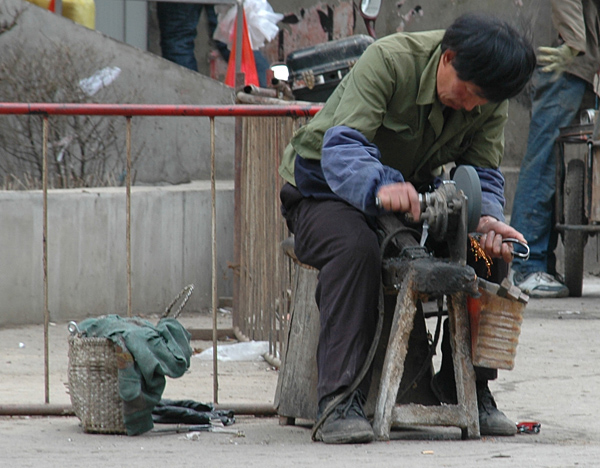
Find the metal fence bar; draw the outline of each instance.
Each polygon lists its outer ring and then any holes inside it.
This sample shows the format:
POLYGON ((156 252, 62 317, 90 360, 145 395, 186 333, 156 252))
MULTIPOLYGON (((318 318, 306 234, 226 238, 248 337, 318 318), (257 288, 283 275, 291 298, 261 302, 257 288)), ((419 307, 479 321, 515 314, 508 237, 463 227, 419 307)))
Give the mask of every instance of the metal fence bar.
POLYGON ((126 246, 127 268, 127 316, 132 318, 132 287, 131 280, 132 276, 131 263, 131 170, 132 166, 131 155, 131 116, 127 116, 126 119, 126 246))
POLYGON ((218 304, 217 281, 217 242, 216 207, 215 154, 215 126, 214 117, 210 117, 210 123, 211 135, 210 139, 211 143, 211 186, 212 226, 212 305, 213 333, 212 337, 213 341, 213 403, 218 404, 218 361, 217 338, 217 314, 218 304))
MULTIPOLYGON (((245 150, 257 150, 257 141, 263 140, 267 142, 263 148, 270 148, 257 164, 246 157, 237 171, 247 171, 244 191, 252 187, 248 175, 259 178, 261 174, 271 174, 264 182, 275 193, 279 192, 281 181, 274 171, 278 165, 278 158, 297 123, 296 119, 311 117, 321 109, 322 105, 245 105, 225 106, 113 104, 36 103, 0 103, 0 115, 41 115, 43 119, 43 262, 44 288, 44 340, 45 404, 50 404, 49 385, 49 343, 48 336, 49 318, 48 295, 48 244, 47 227, 48 155, 49 115, 75 115, 126 116, 127 185, 126 190, 126 221, 128 304, 128 316, 132 316, 130 219, 131 211, 131 121, 133 116, 172 116, 209 117, 211 121, 211 171, 213 263, 216 262, 216 211, 214 117, 282 117, 293 118, 293 124, 286 123, 286 119, 276 119, 275 130, 266 123, 271 119, 261 120, 267 128, 250 138, 246 121, 243 126, 247 136, 244 140, 245 150)), ((270 353, 277 355, 277 342, 280 352, 283 347, 282 336, 286 336, 287 292, 284 287, 288 282, 289 269, 282 265, 280 248, 270 251, 267 239, 259 239, 269 229, 270 240, 282 237, 283 223, 268 223, 277 216, 273 210, 277 210, 276 197, 266 197, 251 190, 242 197, 244 202, 267 203, 266 207, 261 208, 261 222, 257 227, 246 224, 252 231, 251 235, 265 254, 258 273, 262 274, 273 267, 268 279, 262 278, 260 283, 251 282, 246 286, 253 296, 253 304, 260 308, 260 313, 251 318, 245 317, 242 323, 260 328, 260 333, 246 327, 242 331, 251 333, 253 337, 263 336, 266 332, 270 343, 270 353), (277 290, 280 297, 265 300, 256 288, 256 283, 268 290, 267 296, 277 290)), ((214 401, 218 402, 216 335, 216 312, 218 305, 216 285, 216 266, 213 264, 213 289, 212 293, 214 357, 214 401)), ((248 258, 252 261, 259 252, 253 250, 248 258)), ((252 152, 244 151, 251 159, 252 152)), ((236 185, 240 177, 236 172, 236 185)))
POLYGON ((48 160, 48 130, 49 124, 47 116, 44 116, 43 121, 43 211, 43 266, 44 298, 44 359, 45 403, 48 405, 50 396, 49 391, 49 320, 48 293, 48 253, 47 230, 48 223, 47 218, 48 160))

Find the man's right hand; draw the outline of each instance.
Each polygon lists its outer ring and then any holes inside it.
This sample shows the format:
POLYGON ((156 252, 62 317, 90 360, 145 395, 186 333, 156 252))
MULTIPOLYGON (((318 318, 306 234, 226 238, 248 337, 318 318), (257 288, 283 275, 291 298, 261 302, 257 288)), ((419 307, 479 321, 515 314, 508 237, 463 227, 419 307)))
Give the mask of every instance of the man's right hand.
POLYGON ((380 202, 380 207, 388 211, 410 213, 416 222, 419 220, 421 211, 418 193, 412 184, 408 182, 400 182, 382 186, 379 190, 376 195, 380 202))

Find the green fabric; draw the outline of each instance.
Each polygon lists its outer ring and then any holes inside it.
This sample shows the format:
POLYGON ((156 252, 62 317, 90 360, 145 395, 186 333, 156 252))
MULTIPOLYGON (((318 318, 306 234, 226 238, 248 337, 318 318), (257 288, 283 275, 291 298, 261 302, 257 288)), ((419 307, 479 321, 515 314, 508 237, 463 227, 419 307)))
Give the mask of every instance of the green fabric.
POLYGON ((182 376, 189 367, 192 350, 190 344, 190 334, 178 321, 172 318, 161 319, 157 325, 137 317, 131 318, 123 318, 117 315, 108 315, 103 317, 86 319, 78 325, 84 336, 93 337, 104 337, 112 340, 117 346, 117 357, 119 364, 119 393, 124 403, 124 422, 128 435, 135 435, 143 433, 153 428, 152 409, 159 403, 166 384, 165 376, 176 378, 182 376))
POLYGON ((417 186, 430 180, 433 173, 442 165, 453 161, 485 168, 497 168, 500 164, 504 149, 504 128, 508 114, 508 101, 479 106, 471 111, 452 111, 446 121, 436 90, 437 67, 441 54, 440 45, 444 32, 440 30, 418 33, 399 33, 382 38, 368 47, 359 60, 338 86, 319 113, 306 125, 298 130, 285 150, 279 170, 281 176, 294 185, 294 161, 297 154, 308 159, 320 159, 324 132, 332 126, 344 125, 359 131, 380 149, 383 163, 402 172, 405 178, 417 186))

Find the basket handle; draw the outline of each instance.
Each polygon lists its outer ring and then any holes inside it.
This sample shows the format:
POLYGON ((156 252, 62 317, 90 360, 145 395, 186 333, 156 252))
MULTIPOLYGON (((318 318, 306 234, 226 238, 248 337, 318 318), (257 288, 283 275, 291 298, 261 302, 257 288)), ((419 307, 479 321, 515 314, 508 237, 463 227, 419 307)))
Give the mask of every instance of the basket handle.
POLYGON ((161 319, 169 317, 171 313, 172 308, 179 299, 183 296, 184 297, 177 311, 173 314, 173 318, 177 318, 186 304, 190 297, 195 285, 191 284, 184 287, 181 291, 166 309, 164 313, 161 317, 161 319))
POLYGON ((78 326, 77 322, 73 321, 70 321, 67 328, 71 335, 81 334, 81 331, 78 326))

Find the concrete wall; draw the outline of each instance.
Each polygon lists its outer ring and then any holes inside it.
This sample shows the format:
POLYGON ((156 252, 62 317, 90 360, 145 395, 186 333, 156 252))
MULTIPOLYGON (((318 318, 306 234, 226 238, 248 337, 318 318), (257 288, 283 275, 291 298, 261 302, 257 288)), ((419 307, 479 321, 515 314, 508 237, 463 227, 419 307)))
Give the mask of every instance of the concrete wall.
MULTIPOLYGON (((81 60, 81 68, 86 71, 91 63, 101 62, 122 69, 119 77, 106 89, 93 96, 93 102, 115 102, 115 95, 123 103, 166 104, 194 104, 198 105, 233 104, 235 100, 233 90, 222 83, 174 64, 155 54, 147 52, 113 39, 97 31, 93 31, 23 0, 1 0, 0 5, 0 23, 11 19, 14 12, 20 9, 25 10, 13 29, 0 35, 0 62, 4 55, 15 51, 24 56, 33 57, 42 52, 49 56, 60 54, 62 49, 75 54, 77 50, 86 51, 81 60)), ((145 117, 132 119, 133 134, 132 153, 139 156, 135 169, 138 183, 154 184, 161 183, 173 184, 210 178, 210 122, 208 118, 164 118, 145 117)), ((217 118, 216 124, 217 178, 224 179, 233 179, 233 119, 217 118)), ((77 77, 81 71, 75 69, 72 76, 77 77)), ((0 82, 0 97, 3 89, 0 82)), ((123 139, 125 124, 123 119, 123 139)))
MULTIPOLYGON (((113 313, 127 315, 126 203, 125 188, 103 188, 78 190, 50 190, 48 196, 48 264, 49 308, 52 321, 78 320, 87 317, 113 313)), ((201 181, 169 187, 133 187, 131 199, 132 306, 134 314, 160 313, 166 308, 184 286, 193 282, 195 289, 185 311, 192 311, 210 308, 212 303, 212 258, 211 191, 209 182, 201 181)), ((41 191, 0 191, 1 214, 0 219, 0 326, 43 322, 44 301, 43 276, 43 195, 41 191)), ((227 266, 233 259, 233 182, 218 182, 216 199, 218 282, 218 297, 232 296, 232 272, 227 266)))

